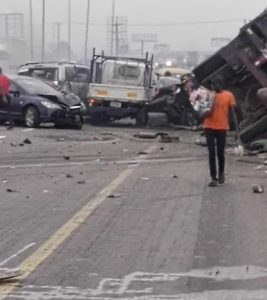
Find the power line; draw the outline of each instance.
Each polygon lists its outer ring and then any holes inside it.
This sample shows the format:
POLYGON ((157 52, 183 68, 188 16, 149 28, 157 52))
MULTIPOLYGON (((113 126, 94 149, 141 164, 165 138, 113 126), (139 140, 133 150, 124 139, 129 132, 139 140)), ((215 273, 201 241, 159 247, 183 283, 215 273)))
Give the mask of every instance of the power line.
MULTIPOLYGON (((128 26, 131 27, 166 27, 185 26, 200 25, 219 24, 224 24, 237 23, 244 22, 244 19, 225 19, 221 20, 216 20, 198 21, 182 22, 162 23, 129 23, 128 26)), ((94 22, 90 23, 90 26, 106 26, 106 23, 92 23, 94 22)), ((86 25, 85 24, 84 22, 72 22, 73 25, 82 26, 86 25)), ((67 24, 66 22, 64 23, 63 21, 63 24, 67 24)))

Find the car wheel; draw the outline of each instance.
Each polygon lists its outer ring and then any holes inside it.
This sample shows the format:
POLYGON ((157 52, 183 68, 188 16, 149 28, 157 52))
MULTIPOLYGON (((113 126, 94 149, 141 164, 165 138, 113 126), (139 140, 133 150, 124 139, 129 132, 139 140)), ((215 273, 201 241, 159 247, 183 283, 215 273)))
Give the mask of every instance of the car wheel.
POLYGON ((145 107, 143 107, 139 109, 136 115, 136 126, 141 127, 146 126, 148 122, 149 116, 148 118, 148 113, 145 107))
POLYGON ((39 126, 40 124, 40 116, 38 110, 33 106, 29 106, 26 110, 24 116, 24 120, 26 127, 33 128, 35 128, 39 126))

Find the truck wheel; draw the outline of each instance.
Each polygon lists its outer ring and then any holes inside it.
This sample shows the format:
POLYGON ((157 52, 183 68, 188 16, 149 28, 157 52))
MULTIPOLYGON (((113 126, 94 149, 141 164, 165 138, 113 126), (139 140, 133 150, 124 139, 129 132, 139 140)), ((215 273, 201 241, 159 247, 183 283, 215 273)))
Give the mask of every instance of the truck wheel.
POLYGON ((240 138, 243 143, 247 143, 263 134, 267 131, 267 115, 266 115, 261 118, 261 119, 249 126, 244 129, 240 132, 240 138))
POLYGON ((141 127, 146 126, 148 122, 149 116, 148 118, 148 113, 145 107, 139 109, 136 115, 136 126, 141 127))

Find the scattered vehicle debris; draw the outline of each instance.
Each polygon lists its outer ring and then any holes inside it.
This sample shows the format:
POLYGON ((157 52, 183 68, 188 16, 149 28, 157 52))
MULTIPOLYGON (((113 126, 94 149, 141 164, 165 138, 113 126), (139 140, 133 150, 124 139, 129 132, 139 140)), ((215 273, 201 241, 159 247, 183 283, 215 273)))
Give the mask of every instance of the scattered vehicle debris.
POLYGON ((63 158, 66 160, 70 160, 70 156, 64 156, 63 158))
POLYGON ((80 180, 82 181, 78 181, 77 184, 86 184, 86 181, 84 180, 80 180))
POLYGON ((264 193, 264 189, 263 186, 259 185, 254 185, 252 188, 253 192, 256 193, 264 193))
POLYGON ((19 269, 0 268, 0 281, 2 281, 18 277, 22 275, 22 271, 19 269))
POLYGON ((9 188, 5 190, 9 193, 16 193, 17 191, 9 188))
POLYGON ((32 144, 31 140, 27 138, 23 141, 23 144, 32 144))
MULTIPOLYGON (((267 73, 266 69, 267 61, 267 33, 266 29, 267 19, 267 9, 265 11, 240 29, 240 33, 228 44, 195 68, 193 72, 199 84, 209 88, 218 78, 224 82, 224 88, 233 92, 237 100, 237 112, 239 121, 240 135, 241 142, 247 147, 258 139, 267 138, 267 73)), ((232 129, 234 129, 234 122, 231 122, 232 129)))
MULTIPOLYGON (((161 132, 153 133, 155 132, 141 132, 139 133, 134 135, 135 138, 152 140, 156 139, 159 142, 169 143, 174 142, 179 142, 180 140, 179 136, 172 136, 167 133, 161 132)), ((164 148, 163 149, 164 151, 164 148)))
POLYGON ((121 196, 121 194, 112 194, 108 195, 108 198, 120 198, 121 196))

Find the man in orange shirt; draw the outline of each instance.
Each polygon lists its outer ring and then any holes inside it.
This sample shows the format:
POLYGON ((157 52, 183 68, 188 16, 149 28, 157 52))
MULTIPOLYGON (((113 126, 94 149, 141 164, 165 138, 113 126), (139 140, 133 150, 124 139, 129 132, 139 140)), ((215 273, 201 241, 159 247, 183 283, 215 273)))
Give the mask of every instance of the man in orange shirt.
POLYGON ((235 122, 236 120, 236 116, 234 110, 236 103, 234 95, 230 92, 223 89, 222 80, 218 79, 213 84, 213 88, 216 92, 212 110, 208 117, 204 121, 203 127, 204 127, 206 136, 209 154, 209 162, 211 181, 208 186, 214 187, 225 182, 225 156, 226 136, 229 129, 229 113, 232 109, 233 113, 235 122), (218 165, 218 174, 217 171, 216 155, 217 153, 218 165))

